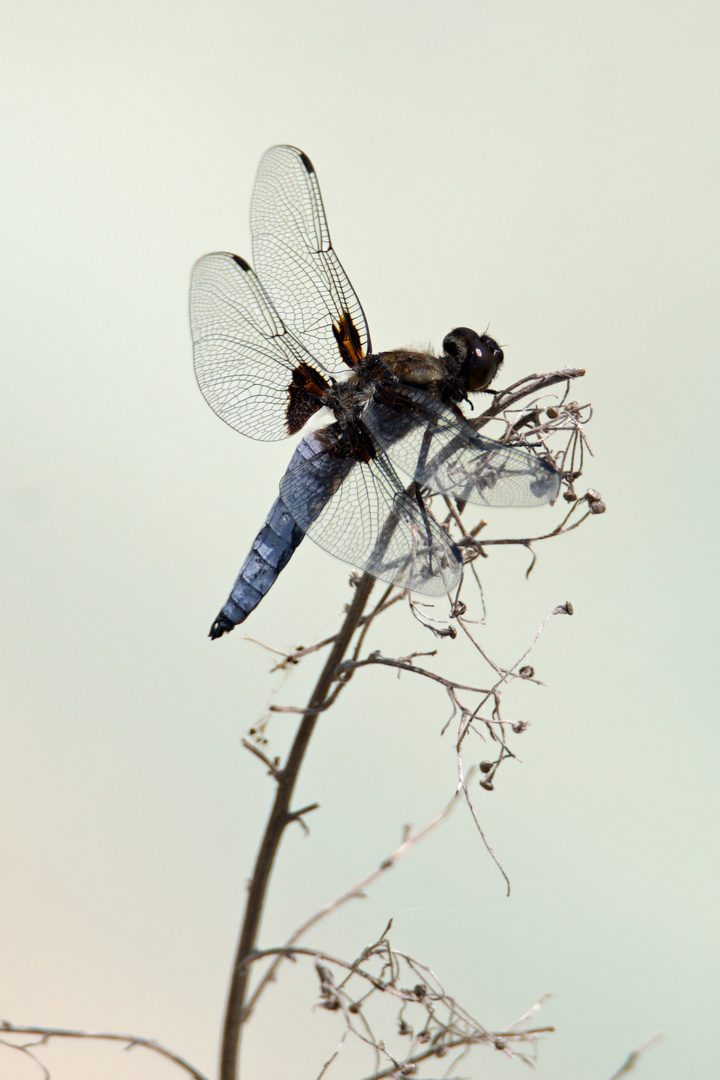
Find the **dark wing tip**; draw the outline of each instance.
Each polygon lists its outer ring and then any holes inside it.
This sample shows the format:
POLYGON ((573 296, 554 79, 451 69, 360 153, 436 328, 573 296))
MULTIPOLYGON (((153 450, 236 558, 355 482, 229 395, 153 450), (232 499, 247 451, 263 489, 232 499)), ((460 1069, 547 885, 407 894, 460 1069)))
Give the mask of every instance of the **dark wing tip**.
POLYGON ((315 173, 314 167, 311 161, 304 151, 299 151, 300 159, 306 169, 309 173, 315 173))
POLYGON ((562 479, 562 475, 553 463, 541 459, 536 461, 537 471, 530 485, 531 493, 537 498, 549 503, 556 499, 560 490, 562 479))
POLYGON ((250 271, 251 269, 248 263, 241 257, 233 254, 231 257, 236 264, 244 271, 250 271))
POLYGON ((208 636, 213 640, 218 638, 232 630, 235 624, 221 611, 212 625, 208 636))

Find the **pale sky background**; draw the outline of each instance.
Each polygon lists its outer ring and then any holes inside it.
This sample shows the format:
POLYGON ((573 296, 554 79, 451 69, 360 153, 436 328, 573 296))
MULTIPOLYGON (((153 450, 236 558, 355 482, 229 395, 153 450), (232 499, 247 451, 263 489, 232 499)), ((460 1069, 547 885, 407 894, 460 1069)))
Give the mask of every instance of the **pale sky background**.
MULTIPOLYGON (((510 898, 463 810, 372 890, 310 939, 352 958, 394 918, 393 943, 427 962, 476 1018, 494 1028, 510 1023, 543 994, 555 993, 537 1019, 558 1029, 540 1047, 539 1080, 607 1080, 631 1050, 660 1031, 667 1037, 637 1065, 637 1079, 717 1078, 719 950, 717 638, 718 6, 698 0, 272 2, 69 2, 6 4, 1 74, 3 125, 2 628, 3 701, 0 1015, 13 1022, 123 1031, 156 1038, 214 1074, 220 1021, 244 888, 273 788, 239 741, 271 703, 301 705, 319 661, 283 677, 239 631, 214 644, 205 635, 273 498, 292 445, 258 445, 226 428, 205 405, 194 381, 186 310, 189 269, 199 255, 222 248, 250 256, 248 208, 256 165, 267 146, 288 141, 307 151, 319 174, 335 245, 368 313, 375 348, 439 343, 453 325, 488 326, 507 349, 503 382, 566 364, 588 369, 575 394, 596 407, 585 485, 601 490, 609 512, 545 548, 529 583, 520 549, 495 554, 482 568, 490 615, 481 641, 500 663, 514 661, 552 607, 570 598, 577 614, 550 623, 533 658, 544 687, 508 693, 505 711, 532 723, 492 794, 477 798, 484 828, 513 883, 510 898)), ((448 709, 440 689, 378 669, 361 673, 316 736, 297 799, 320 802, 310 837, 286 836, 261 943, 278 945, 299 922, 373 868, 398 842, 404 822, 423 824, 447 801, 456 781, 451 737, 439 737, 448 709)), ((283 976, 246 1038, 245 1080, 314 1078, 341 1033, 337 1017, 314 1011, 315 975, 306 967, 283 976)), ((282 649, 332 633, 348 595, 346 567, 305 542, 246 630, 282 649)), ((144 1052, 87 1044, 48 1051, 53 1080, 158 1080, 179 1075, 144 1052)), ((368 643, 390 655, 436 645, 401 607, 368 643)), ((522 1077, 526 1068, 481 1049, 459 1071, 473 1077, 522 1077)), ((439 670, 481 680, 472 655, 461 643, 440 643, 439 670)), ((493 534, 519 534, 555 519, 543 513, 492 517, 493 534)), ((29 1062, 0 1050, 1 1080, 37 1077, 29 1062)), ((293 720, 280 716, 270 725, 271 750, 281 753, 293 720)), ((364 1076, 351 1058, 331 1076, 364 1076)))

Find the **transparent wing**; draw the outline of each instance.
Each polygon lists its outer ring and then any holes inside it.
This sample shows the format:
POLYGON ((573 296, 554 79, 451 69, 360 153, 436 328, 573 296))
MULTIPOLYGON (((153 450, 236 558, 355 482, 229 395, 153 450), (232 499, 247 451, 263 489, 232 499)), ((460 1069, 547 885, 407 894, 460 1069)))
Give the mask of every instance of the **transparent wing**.
POLYGON ((286 473, 280 485, 280 494, 298 525, 322 548, 336 557, 382 580, 402 588, 428 595, 440 596, 452 591, 461 582, 463 558, 447 534, 421 506, 403 490, 398 478, 384 454, 363 463, 323 450, 286 473))
POLYGON ((328 372, 336 373, 370 352, 370 338, 361 304, 332 247, 318 181, 312 164, 305 154, 291 146, 281 145, 270 148, 261 159, 255 183, 251 206, 251 219, 254 267, 284 323, 328 372))
POLYGON ((532 507, 552 502, 558 496, 561 476, 554 467, 528 451, 492 440, 480 435, 468 422, 438 400, 415 388, 403 386, 402 396, 410 400, 414 408, 404 411, 397 410, 378 400, 371 402, 362 418, 379 443, 402 470, 433 492, 457 497, 471 503, 495 507, 532 507))
POLYGON ((196 377, 201 390, 211 408, 231 427, 258 440, 271 441, 285 438, 295 430, 288 421, 294 372, 301 366, 309 378, 314 374, 321 383, 323 378, 306 352, 286 328, 249 265, 237 256, 227 253, 214 253, 202 257, 193 267, 190 295, 190 316, 196 377))

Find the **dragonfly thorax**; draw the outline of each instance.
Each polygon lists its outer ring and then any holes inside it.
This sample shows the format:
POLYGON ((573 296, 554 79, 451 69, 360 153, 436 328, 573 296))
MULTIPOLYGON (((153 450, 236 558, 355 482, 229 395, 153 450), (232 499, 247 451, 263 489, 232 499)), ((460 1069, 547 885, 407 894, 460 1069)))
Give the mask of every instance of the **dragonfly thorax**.
POLYGON ((416 386, 436 395, 448 378, 448 370, 443 358, 436 357, 431 354, 409 350, 400 349, 380 354, 380 359, 386 369, 395 379, 412 386, 416 386))

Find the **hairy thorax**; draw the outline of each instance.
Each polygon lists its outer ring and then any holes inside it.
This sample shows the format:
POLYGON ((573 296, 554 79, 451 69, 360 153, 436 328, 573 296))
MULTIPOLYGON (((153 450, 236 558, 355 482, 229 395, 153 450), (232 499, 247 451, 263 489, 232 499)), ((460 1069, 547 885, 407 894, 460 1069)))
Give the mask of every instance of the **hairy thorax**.
POLYGON ((391 373, 401 381, 410 385, 422 387, 430 392, 444 382, 448 375, 446 363, 442 359, 425 353, 408 350, 394 350, 394 351, 380 353, 380 360, 391 373))

